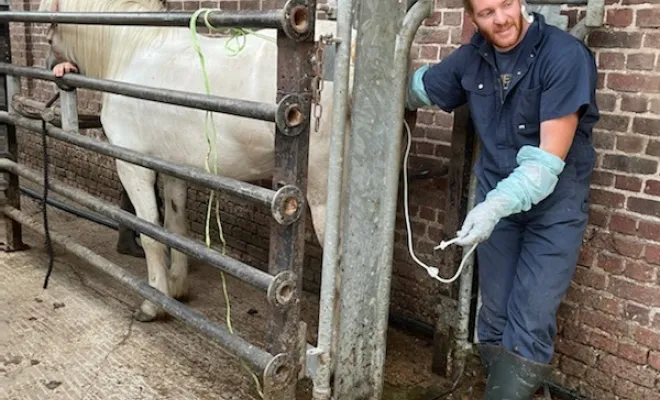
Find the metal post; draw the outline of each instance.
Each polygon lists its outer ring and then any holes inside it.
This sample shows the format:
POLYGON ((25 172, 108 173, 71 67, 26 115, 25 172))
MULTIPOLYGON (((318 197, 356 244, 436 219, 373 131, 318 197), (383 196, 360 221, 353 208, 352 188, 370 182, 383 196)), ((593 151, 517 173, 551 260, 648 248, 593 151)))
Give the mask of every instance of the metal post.
MULTIPOLYGON (((311 109, 311 100, 312 58, 314 47, 314 33, 316 6, 316 0, 289 0, 285 6, 286 18, 291 26, 283 31, 296 30, 301 36, 297 41, 292 39, 282 31, 278 31, 277 102, 289 105, 278 109, 278 119, 292 122, 290 130, 283 130, 280 123, 276 128, 273 183, 274 191, 285 185, 295 185, 305 194, 307 189, 307 174, 311 109)), ((286 353, 290 356, 286 366, 290 369, 287 381, 280 384, 274 383, 266 373, 264 377, 264 393, 267 399, 287 400, 294 399, 297 381, 306 348, 305 343, 301 343, 300 338, 304 338, 304 326, 300 321, 300 298, 302 293, 303 261, 305 238, 305 213, 301 218, 287 225, 273 223, 271 227, 269 261, 269 272, 275 275, 288 270, 295 278, 295 286, 292 290, 293 299, 287 308, 271 308, 266 348, 271 354, 286 353)), ((304 207, 298 203, 297 208, 304 207)))
POLYGON ((347 169, 347 187, 342 235, 342 262, 339 293, 340 305, 336 350, 333 398, 345 400, 358 399, 380 399, 382 394, 393 248, 393 239, 400 160, 400 146, 402 134, 404 83, 407 73, 408 53, 403 49, 404 60, 397 54, 398 34, 407 5, 397 0, 362 0, 358 4, 355 77, 354 81, 352 119, 347 169))
MULTIPOLYGON (((0 125, 0 157, 6 157, 14 160, 18 160, 18 148, 15 125, 5 123, 0 125)), ((2 243, 4 251, 18 251, 27 248, 22 239, 22 229, 21 224, 5 216, 5 234, 2 243)), ((0 186, 4 191, 4 196, 0 200, 10 206, 20 210, 20 202, 19 179, 15 174, 1 174, 0 179, 0 186)), ((3 111, 13 112, 10 105, 14 95, 20 93, 20 78, 5 74, 0 74, 3 87, 2 93, 4 98, 0 107, 3 111)), ((9 22, 1 22, 0 27, 0 60, 11 64, 11 46, 9 22)), ((0 12, 6 12, 9 8, 9 1, 0 1, 0 12)))
MULTIPOLYGON (((454 232, 459 230, 467 212, 469 188, 473 156, 476 147, 474 129, 467 106, 464 106, 454 111, 454 121, 452 133, 451 154, 449 169, 448 193, 444 225, 445 232, 454 232)), ((454 327, 448 327, 437 323, 434 335, 434 351, 432 367, 433 372, 442 376, 451 374, 454 366, 448 361, 456 356, 455 352, 457 343, 463 344, 468 339, 467 324, 469 317, 470 296, 472 283, 472 263, 465 266, 458 289, 455 285, 451 288, 451 298, 459 297, 458 320, 458 325, 454 327)), ((460 248, 446 249, 443 264, 451 267, 453 271, 444 271, 445 274, 453 274, 463 258, 460 248)))
POLYGON ((77 104, 77 89, 67 90, 60 89, 60 106, 61 112, 62 130, 71 133, 78 133, 79 129, 78 102, 77 104))

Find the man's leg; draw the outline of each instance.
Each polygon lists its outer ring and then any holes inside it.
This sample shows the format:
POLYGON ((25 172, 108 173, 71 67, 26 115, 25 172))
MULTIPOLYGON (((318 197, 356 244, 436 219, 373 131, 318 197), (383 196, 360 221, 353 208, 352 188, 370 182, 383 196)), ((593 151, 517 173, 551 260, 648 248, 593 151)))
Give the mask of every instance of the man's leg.
POLYGON ((545 213, 532 211, 526 216, 528 224, 523 237, 522 248, 511 293, 508 301, 507 310, 508 319, 504 329, 502 341, 503 347, 501 356, 491 367, 491 375, 487 384, 485 400, 497 399, 526 400, 530 398, 550 372, 551 368, 549 364, 553 355, 553 340, 556 334, 556 312, 570 284, 576 265, 587 220, 587 214, 582 201, 569 197, 545 213))
MULTIPOLYGON (((477 247, 477 251, 479 274, 479 282, 482 298, 482 306, 479 313, 477 328, 477 334, 480 342, 478 346, 481 359, 486 375, 488 375, 490 366, 499 357, 502 338, 507 321, 507 306, 515 275, 522 239, 522 229, 514 218, 500 221, 489 238, 477 247)), ((476 202, 481 202, 485 195, 484 188, 478 188, 476 202)))

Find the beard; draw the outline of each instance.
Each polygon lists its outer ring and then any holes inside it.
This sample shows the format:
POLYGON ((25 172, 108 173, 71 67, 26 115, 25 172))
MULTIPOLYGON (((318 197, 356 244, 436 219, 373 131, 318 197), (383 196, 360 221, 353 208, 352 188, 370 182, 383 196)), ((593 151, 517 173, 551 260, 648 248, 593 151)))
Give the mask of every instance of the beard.
POLYGON ((484 37, 497 48, 508 49, 518 43, 523 31, 523 17, 521 13, 518 19, 505 26, 500 28, 496 31, 487 31, 480 29, 481 32, 484 37))

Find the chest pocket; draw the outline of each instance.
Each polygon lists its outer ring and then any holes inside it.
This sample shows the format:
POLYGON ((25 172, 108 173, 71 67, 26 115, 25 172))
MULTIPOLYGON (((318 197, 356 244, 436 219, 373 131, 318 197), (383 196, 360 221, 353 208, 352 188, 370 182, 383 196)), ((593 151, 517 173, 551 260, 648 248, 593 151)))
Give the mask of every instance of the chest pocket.
POLYGON ((517 134, 529 139, 539 140, 540 131, 540 111, 542 87, 540 85, 535 88, 528 89, 520 87, 516 89, 515 97, 513 107, 513 127, 517 134))
POLYGON ((471 111, 471 117, 479 133, 484 133, 486 127, 496 124, 495 123, 498 98, 496 87, 490 82, 486 82, 466 75, 461 82, 462 86, 466 93, 468 104, 471 111))

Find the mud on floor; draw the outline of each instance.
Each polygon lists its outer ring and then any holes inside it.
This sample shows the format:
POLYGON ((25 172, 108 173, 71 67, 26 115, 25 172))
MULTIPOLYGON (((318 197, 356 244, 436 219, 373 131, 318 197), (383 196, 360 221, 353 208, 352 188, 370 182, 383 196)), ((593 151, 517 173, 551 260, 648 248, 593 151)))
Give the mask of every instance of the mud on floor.
MULTIPOLYGON (((103 273, 57 246, 55 266, 47 290, 42 289, 47 263, 43 237, 25 229, 23 238, 30 247, 27 251, 0 254, 0 399, 22 400, 43 399, 94 400, 174 399, 205 400, 259 399, 253 377, 232 357, 211 341, 172 317, 146 324, 134 321, 131 314, 143 299, 103 273)), ((430 373, 432 347, 429 342, 390 328, 388 334, 385 399, 431 400, 451 397, 438 397, 452 383, 430 373)), ((50 229, 74 238, 80 243, 144 279, 146 275, 144 260, 118 254, 115 250, 117 231, 49 207, 50 229)), ((232 321, 235 332, 256 345, 263 346, 265 331, 262 315, 268 310, 264 294, 227 275, 232 321)), ((190 276, 191 297, 186 304, 214 321, 225 324, 226 310, 218 269, 191 259, 190 276)), ((456 399, 481 399, 479 366, 472 364, 454 395, 456 399)), ((305 292, 302 315, 308 326, 308 341, 315 344, 318 296, 305 292)), ((23 209, 41 222, 38 205, 30 198, 22 198, 23 209)), ((300 383, 299 399, 311 399, 311 384, 305 380, 300 383)))

